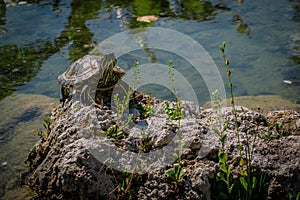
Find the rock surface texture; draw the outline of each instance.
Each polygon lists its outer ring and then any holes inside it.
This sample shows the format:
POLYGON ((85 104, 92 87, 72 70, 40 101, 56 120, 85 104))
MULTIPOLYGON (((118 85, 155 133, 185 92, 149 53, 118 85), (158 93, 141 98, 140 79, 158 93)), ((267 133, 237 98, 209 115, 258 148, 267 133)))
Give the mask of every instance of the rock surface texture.
POLYGON ((273 112, 266 116, 242 107, 237 107, 237 124, 231 108, 225 108, 221 110, 203 109, 192 103, 182 101, 181 106, 184 118, 180 120, 171 120, 164 112, 165 102, 153 99, 152 104, 140 103, 143 110, 134 107, 132 111, 134 118, 127 126, 113 134, 108 134, 112 126, 121 127, 118 116, 114 111, 101 109, 94 106, 85 106, 77 102, 67 102, 64 106, 60 105, 52 111, 51 122, 45 134, 30 152, 27 162, 32 173, 29 183, 30 187, 37 192, 36 199, 44 198, 49 199, 187 199, 204 200, 215 199, 220 196, 222 190, 220 178, 217 174, 220 170, 218 155, 222 149, 217 130, 225 132, 221 133, 227 136, 224 149, 228 154, 228 165, 233 165, 230 176, 232 182, 237 181, 240 173, 239 157, 240 159, 238 136, 243 149, 241 153, 246 163, 247 150, 248 146, 252 156, 250 162, 254 169, 253 174, 263 174, 264 180, 261 184, 261 199, 288 199, 288 194, 296 196, 300 189, 300 113, 289 111, 273 112), (169 172, 175 168, 177 162, 184 172, 177 180, 172 179, 169 172), (152 114, 145 116, 145 107, 151 105, 152 114))

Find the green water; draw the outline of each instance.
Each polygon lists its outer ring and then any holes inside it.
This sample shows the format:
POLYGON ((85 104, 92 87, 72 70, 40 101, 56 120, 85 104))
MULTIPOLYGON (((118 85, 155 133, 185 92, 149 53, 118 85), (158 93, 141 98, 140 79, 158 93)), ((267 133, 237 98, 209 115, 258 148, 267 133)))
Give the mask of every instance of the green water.
MULTIPOLYGON (((57 82, 57 76, 61 73, 75 60, 90 52, 93 48, 93 41, 100 42, 119 32, 146 26, 169 28, 188 35, 201 44, 212 57, 221 72, 225 84, 227 79, 218 46, 225 40, 228 44, 226 50, 231 64, 232 78, 235 96, 278 95, 299 103, 300 97, 300 2, 296 0, 263 0, 238 2, 233 0, 211 1, 188 0, 175 4, 180 1, 164 0, 105 1, 93 0, 29 1, 30 3, 5 4, 0 0, 0 100, 1 106, 7 107, 10 101, 7 101, 8 96, 18 94, 37 94, 59 99, 59 86, 57 82), (136 17, 145 15, 159 15, 158 21, 151 23, 145 23, 137 22, 136 17), (286 84, 282 80, 289 80, 293 84, 286 84)), ((210 95, 202 78, 197 76, 184 60, 171 53, 151 49, 147 52, 139 51, 133 52, 120 58, 119 65, 126 70, 130 70, 132 61, 166 63, 169 59, 173 59, 176 69, 188 79, 196 91, 200 105, 208 100, 210 95)), ((17 138, 22 132, 15 128, 16 124, 30 121, 37 117, 38 113, 33 111, 24 116, 21 112, 19 117, 13 117, 17 120, 0 119, 8 122, 0 126, 1 142, 1 151, 0 164, 6 162, 10 159, 7 155, 14 156, 13 138, 17 138)), ((14 188, 12 182, 21 170, 11 170, 23 166, 28 150, 27 148, 13 165, 1 166, 0 179, 0 197, 14 188)), ((147 89, 153 94, 167 99, 166 91, 156 85, 147 89)), ((26 148, 32 146, 36 140, 32 139, 25 144, 26 148)), ((18 112, 17 110, 1 109, 7 112, 18 112)), ((0 116, 9 118, 11 114, 0 116)))

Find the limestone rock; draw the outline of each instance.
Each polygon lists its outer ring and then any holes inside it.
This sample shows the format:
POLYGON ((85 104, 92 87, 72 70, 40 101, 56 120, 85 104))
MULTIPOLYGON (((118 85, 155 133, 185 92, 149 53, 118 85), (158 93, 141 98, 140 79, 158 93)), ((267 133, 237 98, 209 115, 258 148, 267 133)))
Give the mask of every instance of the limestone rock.
MULTIPOLYGON (((209 109, 205 110, 192 103, 183 101, 182 106, 184 117, 180 122, 180 129, 177 120, 168 120, 163 111, 164 101, 155 101, 153 108, 155 114, 144 119, 139 114, 129 125, 122 134, 109 137, 106 132, 111 125, 116 124, 117 115, 114 111, 101 109, 93 106, 85 106, 77 102, 68 102, 52 111, 50 128, 45 136, 34 146, 28 157, 28 163, 33 174, 30 181, 31 188, 38 192, 39 198, 60 199, 126 199, 130 196, 135 199, 215 199, 219 194, 217 188, 217 175, 219 171, 218 156, 221 146, 217 131, 224 131, 227 137, 224 148, 229 153, 228 164, 233 164, 232 177, 238 177, 239 171, 238 161, 239 155, 237 134, 245 150, 249 149, 253 154, 252 167, 267 174, 263 199, 278 199, 279 195, 283 199, 288 199, 287 194, 290 193, 294 195, 300 190, 300 142, 299 131, 299 113, 293 112, 285 115, 271 114, 266 116, 243 107, 236 107, 238 115, 234 116, 231 108, 224 108, 220 111, 209 109), (180 155, 182 166, 186 171, 181 181, 177 183, 169 177, 168 172, 173 169, 177 159, 174 154, 180 155), (238 124, 238 134, 234 131, 238 124), (284 128, 288 124, 290 129, 284 128), (238 123, 234 123, 237 117, 238 123), (287 134, 286 130, 292 131, 287 134)), ((241 155, 246 156, 244 150, 241 155)))

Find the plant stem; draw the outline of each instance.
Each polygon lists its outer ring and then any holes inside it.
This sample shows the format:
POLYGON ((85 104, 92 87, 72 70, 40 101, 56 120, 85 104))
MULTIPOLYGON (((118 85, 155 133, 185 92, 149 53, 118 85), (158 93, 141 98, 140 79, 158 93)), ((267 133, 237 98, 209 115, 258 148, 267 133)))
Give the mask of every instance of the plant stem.
POLYGON ((238 129, 239 128, 237 116, 237 112, 235 106, 233 90, 233 85, 231 79, 231 72, 229 68, 229 61, 226 57, 225 51, 226 43, 227 42, 223 42, 222 46, 220 46, 220 50, 222 51, 222 56, 226 67, 226 71, 228 79, 228 86, 230 90, 230 97, 231 95, 230 103, 232 107, 232 111, 234 115, 235 127, 235 133, 237 137, 238 141, 238 150, 241 158, 242 156, 242 146, 240 140, 240 135, 238 129))

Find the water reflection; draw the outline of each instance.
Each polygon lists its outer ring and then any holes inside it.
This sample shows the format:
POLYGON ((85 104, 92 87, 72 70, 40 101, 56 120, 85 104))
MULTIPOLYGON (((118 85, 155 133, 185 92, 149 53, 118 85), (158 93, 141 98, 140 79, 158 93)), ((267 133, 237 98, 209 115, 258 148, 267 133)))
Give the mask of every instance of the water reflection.
MULTIPOLYGON (((72 44, 69 49, 69 57, 73 61, 87 54, 93 48, 87 44, 91 43, 93 35, 85 25, 85 21, 92 18, 97 17, 97 12, 101 7, 98 1, 90 1, 74 0, 71 4, 71 13, 64 31, 62 31, 60 36, 51 41, 47 38, 42 40, 37 37, 33 43, 22 45, 6 45, 0 46, 1 59, 0 64, 0 100, 14 92, 18 87, 28 82, 34 77, 35 77, 40 70, 44 61, 57 52, 63 47, 68 44, 72 44)), ((6 19, 5 18, 6 6, 3 2, 1 5, 1 19, 6 19)), ((59 10, 59 2, 55 1, 53 4, 53 11, 56 12, 59 10)), ((2 21, 4 26, 5 24, 5 20, 2 21)), ((32 1, 31 3, 36 3, 32 1)))
POLYGON ((250 39, 251 37, 251 29, 249 25, 244 23, 243 20, 239 14, 234 14, 233 17, 232 21, 234 25, 238 26, 237 27, 237 31, 242 34, 246 34, 250 39))
MULTIPOLYGON (((62 7, 70 6, 70 12, 62 31, 54 38, 38 38, 38 36, 34 36, 31 42, 26 44, 0 44, 1 61, 0 59, 0 100, 10 94, 24 84, 32 80, 38 73, 41 69, 43 62, 55 53, 60 52, 61 48, 66 47, 68 52, 70 61, 74 61, 80 57, 89 53, 92 48, 91 42, 94 35, 87 25, 88 20, 105 17, 104 18, 108 20, 114 20, 119 22, 123 30, 128 30, 142 27, 155 26, 155 22, 142 22, 137 20, 138 17, 151 15, 159 17, 163 22, 171 19, 190 20, 196 21, 211 20, 221 13, 228 12, 232 12, 232 24, 236 26, 237 32, 247 35, 249 39, 252 37, 251 28, 248 23, 244 21, 244 13, 236 12, 234 7, 229 9, 223 1, 216 1, 219 3, 211 3, 214 1, 200 0, 187 0, 183 1, 177 0, 135 0, 131 1, 115 0, 100 1, 96 0, 84 1, 85 0, 61 1, 57 0, 49 1, 30 1, 31 4, 37 4, 41 2, 51 8, 53 13, 57 13, 64 12, 62 7)), ((5 40, 5 36, 15 37, 6 31, 7 15, 7 9, 6 4, 0 1, 0 39, 5 40)), ((295 64, 299 64, 299 39, 296 33, 292 42, 294 52, 290 57, 295 64)), ((293 20, 299 22, 299 11, 300 5, 298 0, 290 0, 293 4, 294 13, 293 20)), ((153 52, 145 46, 144 50, 153 63, 157 60, 153 52)), ((236 5, 244 5, 243 1, 236 0, 236 5)), ((112 33, 122 31, 122 30, 114 30, 112 33)), ((50 31, 45 28, 45 32, 50 31)), ((33 18, 31 23, 35 22, 33 18)), ((232 6, 235 4, 228 4, 232 6)))
MULTIPOLYGON (((119 18, 122 18, 123 28, 130 29, 149 26, 153 26, 155 22, 151 23, 139 22, 136 20, 138 16, 153 15, 161 17, 178 18, 189 20, 207 20, 212 19, 216 14, 216 10, 220 8, 209 1, 190 0, 182 1, 160 0, 159 1, 149 0, 119 1, 106 1, 106 3, 96 0, 84 1, 86 0, 73 0, 71 3, 71 11, 65 28, 57 38, 52 39, 46 38, 47 39, 34 38, 33 42, 23 45, 14 44, 0 45, 1 58, 0 65, 0 100, 14 92, 18 87, 32 80, 38 73, 42 67, 42 63, 66 45, 70 45, 68 49, 70 60, 73 61, 86 54, 92 49, 91 43, 93 34, 86 26, 86 20, 97 18, 100 8, 105 7, 109 11, 113 10, 120 14, 119 18)), ((6 19, 7 5, 2 1, 0 1, 0 38, 5 39, 7 33, 6 26, 6 19)), ((52 12, 60 12, 60 6, 66 3, 62 1, 56 0, 49 3, 52 7, 52 12)), ((27 1, 31 4, 37 4, 42 1, 37 0, 27 1)), ((151 56, 152 62, 155 62, 155 58, 149 50, 147 51, 151 56)), ((7 1, 12 5, 19 1, 7 1)))
POLYGON ((293 20, 297 22, 300 22, 300 1, 298 0, 291 0, 289 1, 296 2, 293 7, 294 11, 294 13, 293 20))
POLYGON ((137 22, 137 17, 141 16, 156 15, 154 16, 173 18, 178 18, 188 20, 195 20, 200 21, 213 19, 216 15, 216 10, 219 9, 218 6, 220 4, 213 5, 210 1, 194 0, 177 1, 167 0, 135 0, 131 2, 127 1, 107 1, 107 6, 113 6, 118 9, 118 13, 125 13, 119 17, 123 19, 126 18, 125 26, 130 29, 139 28, 147 26, 152 26, 154 23, 137 22))
MULTIPOLYGON (((300 32, 296 33, 295 34, 293 37, 293 48, 294 52, 292 56, 290 57, 293 61, 294 63, 299 65, 300 63, 300 32)), ((293 17, 293 21, 298 22, 300 22, 300 1, 298 0, 289 0, 296 3, 293 5, 294 13, 293 17)))
POLYGON ((46 59, 56 51, 57 51, 51 42, 37 41, 36 40, 35 44, 31 44, 24 46, 10 45, 0 46, 0 51, 2 58, 0 62, 0 67, 1 73, 0 82, 1 86, 0 91, 1 91, 0 95, 0 99, 2 99, 6 96, 10 95, 16 88, 31 80, 32 77, 36 76, 40 69, 42 64, 42 61, 46 59))

